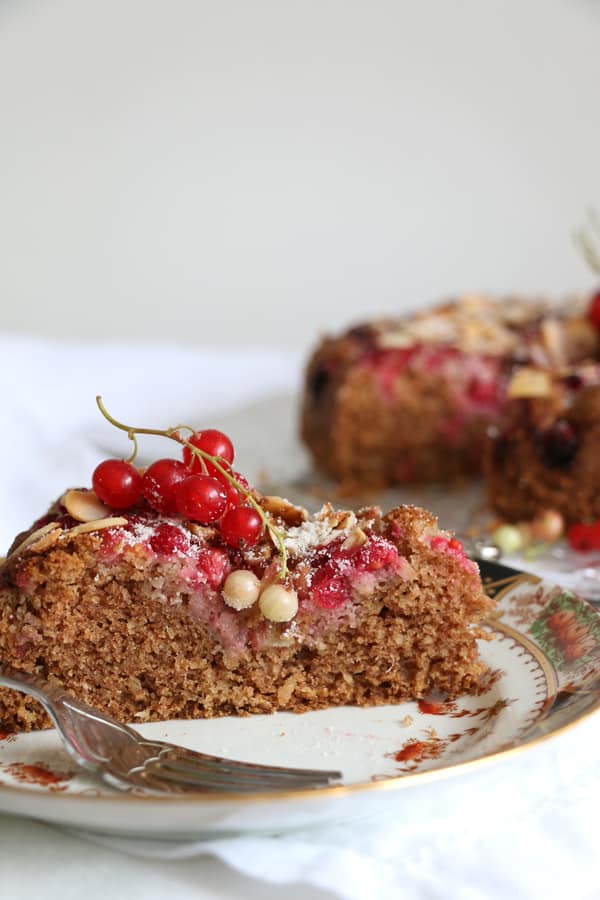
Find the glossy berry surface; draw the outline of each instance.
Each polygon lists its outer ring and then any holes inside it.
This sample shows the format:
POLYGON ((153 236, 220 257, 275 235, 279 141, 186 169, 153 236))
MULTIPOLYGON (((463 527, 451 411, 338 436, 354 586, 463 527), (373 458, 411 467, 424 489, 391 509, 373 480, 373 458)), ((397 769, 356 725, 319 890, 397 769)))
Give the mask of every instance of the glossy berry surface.
POLYGON ((566 535, 569 545, 575 550, 579 552, 587 552, 600 549, 600 519, 593 523, 578 523, 569 527, 566 535))
POLYGON ((328 545, 319 552, 316 559, 317 564, 321 563, 313 574, 311 584, 311 594, 313 602, 321 608, 332 609, 341 607, 350 599, 353 579, 358 575, 378 572, 389 567, 393 568, 397 564, 399 555, 396 547, 385 539, 375 537, 359 548, 343 549, 341 541, 328 545))
MULTIPOLYGON (((230 439, 222 432, 215 429, 206 429, 195 433, 189 439, 190 443, 212 456, 219 457, 231 466, 234 459, 234 448, 230 439)), ((192 452, 188 447, 183 447, 183 461, 193 473, 204 473, 203 464, 192 452)), ((208 461, 204 461, 208 473, 216 477, 221 473, 208 461)))
POLYGON ((175 493, 176 488, 179 483, 189 476, 189 471, 183 463, 174 459, 165 458, 157 460, 148 467, 144 474, 142 484, 144 496, 150 506, 156 511, 166 515, 175 515, 178 510, 175 493))
POLYGON ((216 589, 220 587, 231 570, 231 563, 226 553, 216 548, 205 548, 199 555, 197 563, 197 568, 203 575, 210 587, 216 589))
POLYGON ((223 485, 215 478, 209 475, 189 475, 176 486, 175 494, 178 512, 183 516, 197 522, 204 524, 210 524, 220 519, 226 509, 227 503, 227 497, 223 485))
POLYGON ((259 540, 263 530, 263 523, 255 509, 247 506, 239 506, 228 511, 224 516, 220 525, 222 537, 230 546, 240 549, 252 546, 259 540))
POLYGON ((541 434, 540 443, 541 458, 545 465, 551 468, 559 468, 569 465, 577 451, 579 443, 575 430, 569 422, 563 419, 559 419, 549 428, 541 434))
POLYGON ((150 540, 150 544, 151 548, 157 555, 165 557, 171 557, 175 556, 179 553, 185 553, 188 548, 188 541, 181 529, 174 525, 162 521, 157 527, 150 540))
POLYGON ((595 327, 600 330, 600 290, 592 296, 588 310, 588 317, 595 327))
MULTIPOLYGON (((215 477, 223 483, 224 485, 227 497, 227 511, 240 506, 245 502, 246 498, 235 486, 219 477, 219 472, 215 477)), ((235 479, 245 490, 249 491, 250 487, 249 484, 244 476, 237 472, 232 472, 232 475, 235 479)))
POLYGON ((140 500, 142 493, 142 477, 137 469, 130 463, 116 459, 109 459, 100 463, 94 471, 92 478, 92 485, 95 493, 102 502, 113 509, 125 509, 135 504, 140 500))

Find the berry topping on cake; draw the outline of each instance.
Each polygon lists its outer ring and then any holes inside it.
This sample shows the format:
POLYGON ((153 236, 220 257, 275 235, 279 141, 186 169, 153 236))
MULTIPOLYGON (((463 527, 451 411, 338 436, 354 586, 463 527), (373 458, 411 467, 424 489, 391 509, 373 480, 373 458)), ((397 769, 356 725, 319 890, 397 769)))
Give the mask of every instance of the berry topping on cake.
POLYGON ((130 462, 116 459, 109 459, 100 463, 96 468, 92 477, 93 488, 98 498, 108 506, 114 509, 124 509, 135 505, 139 500, 142 494, 142 477, 139 472, 130 462))
POLYGON ((223 515, 227 507, 227 496, 224 486, 215 478, 210 475, 201 475, 193 474, 188 476, 179 483, 175 490, 177 510, 181 515, 191 520, 206 524, 218 521, 223 515))
MULTIPOLYGON (((30 531, 17 537, 0 571, 0 658, 28 672, 38 672, 82 699, 126 721, 319 709, 335 705, 392 703, 442 690, 450 695, 479 690, 485 668, 478 658, 477 639, 487 635, 478 626, 493 604, 484 596, 476 564, 466 558, 461 543, 439 527, 425 510, 403 505, 384 515, 378 507, 337 511, 328 503, 314 515, 280 497, 263 496, 232 468, 234 444, 220 431, 182 426, 160 429, 131 427, 114 419, 97 398, 105 418, 132 440, 134 453, 126 460, 107 460, 96 468, 92 482, 103 493, 79 488, 67 490, 30 531), (160 457, 142 472, 134 464, 140 435, 163 438, 178 446, 183 458, 160 457)), ((37 727, 47 723, 39 707, 0 689, 0 717, 12 727, 37 727)))
POLYGON ((598 291, 592 297, 588 311, 588 316, 590 320, 597 329, 600 330, 600 291, 598 291))
POLYGON ((168 458, 164 458, 155 461, 145 470, 143 477, 143 493, 146 500, 153 509, 166 515, 173 515, 177 513, 178 509, 176 490, 178 486, 191 472, 181 461, 168 458))
POLYGON ((225 541, 231 546, 240 550, 255 545, 262 534, 263 526, 260 516, 254 508, 238 505, 224 514, 221 524, 221 533, 225 541))
MULTIPOLYGON (((189 438, 189 444, 211 456, 218 458, 221 463, 230 467, 234 459, 234 447, 229 437, 222 432, 215 429, 205 429, 205 430, 193 433, 189 438)), ((219 470, 213 466, 206 457, 202 458, 195 455, 191 447, 183 446, 183 459, 192 472, 206 472, 218 478, 220 474, 219 470)))
POLYGON ((540 435, 540 450, 542 459, 545 465, 552 468, 558 468, 570 465, 577 451, 579 442, 576 432, 571 423, 563 419, 559 419, 540 435))

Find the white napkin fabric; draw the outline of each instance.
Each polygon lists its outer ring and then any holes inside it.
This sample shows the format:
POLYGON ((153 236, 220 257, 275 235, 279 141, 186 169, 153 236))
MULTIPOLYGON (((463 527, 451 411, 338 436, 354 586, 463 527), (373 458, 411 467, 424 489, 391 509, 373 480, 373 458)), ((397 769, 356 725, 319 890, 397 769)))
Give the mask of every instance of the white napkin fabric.
MULTIPOLYGON (((84 886, 88 900, 105 897, 108 884, 116 896, 183 899, 210 895, 201 889, 207 858, 218 859, 249 878, 274 885, 305 885, 305 898, 334 896, 350 900, 412 898, 481 900, 567 897, 584 900, 600 897, 600 867, 596 850, 600 773, 600 716, 593 716, 574 729, 496 765, 444 781, 425 794, 417 787, 398 792, 396 814, 267 836, 238 836, 199 842, 170 843, 93 837, 96 847, 70 834, 0 816, 0 881, 3 896, 18 899, 38 893, 46 898, 79 896, 84 886), (70 860, 57 879, 56 860, 70 860), (103 874, 98 880, 91 877, 96 865, 103 874), (113 882, 118 872, 120 889, 113 882)), ((284 413, 280 396, 297 391, 301 369, 300 354, 261 349, 240 351, 106 343, 70 344, 23 337, 0 336, 0 372, 3 400, 3 439, 0 443, 0 543, 5 549, 16 532, 27 526, 69 485, 89 485, 92 468, 105 456, 127 454, 127 439, 102 420, 93 400, 100 392, 114 416, 129 423, 164 427, 184 421, 198 427, 243 421, 244 452, 252 465, 278 466, 277 455, 289 455, 294 438, 293 407, 284 413)), ((173 453, 168 442, 150 438, 143 453, 154 458, 173 453)), ((221 894, 213 873, 214 897, 221 894)))

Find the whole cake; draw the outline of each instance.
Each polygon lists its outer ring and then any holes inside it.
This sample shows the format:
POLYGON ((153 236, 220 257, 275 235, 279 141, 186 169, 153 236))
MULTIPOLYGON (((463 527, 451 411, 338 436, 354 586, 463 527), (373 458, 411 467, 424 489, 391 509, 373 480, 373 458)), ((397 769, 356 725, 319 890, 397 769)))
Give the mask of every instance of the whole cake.
POLYGON ((481 473, 483 452, 490 426, 500 427, 512 411, 511 399, 519 396, 520 387, 515 375, 521 367, 559 373, 600 354, 600 327, 589 311, 589 298, 573 299, 558 306, 535 300, 470 296, 401 319, 376 321, 354 327, 337 337, 326 338, 316 349, 307 367, 301 426, 302 435, 318 467, 349 489, 412 482, 445 481, 481 473))
MULTIPOLYGON (((328 504, 314 517, 281 498, 261 496, 232 468, 233 446, 223 434, 208 430, 182 438, 180 430, 153 431, 184 445, 184 459, 160 459, 141 472, 130 461, 106 460, 94 472, 92 489, 69 489, 31 529, 18 537, 0 569, 0 659, 22 670, 38 673, 121 720, 139 721, 317 709, 338 704, 370 705, 396 702, 438 690, 451 696, 478 691, 485 668, 478 656, 477 637, 484 636, 479 624, 493 606, 483 593, 476 564, 467 559, 459 542, 422 509, 404 506, 383 515, 378 508, 337 512, 328 504)), ((37 703, 13 692, 0 689, 0 718, 3 728, 30 729, 48 724, 37 703)), ((141 432, 111 420, 134 438, 141 432)))

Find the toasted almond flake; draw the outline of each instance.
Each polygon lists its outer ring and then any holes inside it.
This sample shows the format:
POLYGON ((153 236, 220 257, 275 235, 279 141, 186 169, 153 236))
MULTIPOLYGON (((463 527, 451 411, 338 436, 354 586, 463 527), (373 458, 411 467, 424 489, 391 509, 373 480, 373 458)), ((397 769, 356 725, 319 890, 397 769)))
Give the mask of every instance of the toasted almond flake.
POLYGON ((267 495, 261 498, 261 505, 264 510, 271 515, 280 518, 289 526, 298 526, 308 519, 308 511, 304 508, 293 504, 288 500, 278 496, 267 495))
POLYGON ((560 323, 554 318, 545 318, 541 324, 541 335, 544 347, 548 355, 550 362, 556 366, 561 366, 566 363, 565 342, 564 330, 560 323))
POLYGON ((33 532, 15 547, 8 556, 7 559, 11 558, 25 549, 42 543, 43 539, 51 535, 51 533, 57 530, 62 531, 57 522, 50 522, 43 526, 33 532))
POLYGON ((314 517, 315 521, 321 522, 325 526, 330 529, 345 530, 352 528, 356 525, 357 521, 354 511, 340 510, 336 510, 327 502, 314 517))
POLYGON ((410 727, 413 723, 413 717, 409 715, 405 715, 401 721, 400 719, 400 724, 404 727, 410 727))
POLYGON ((366 543, 368 539, 366 534, 361 528, 357 526, 349 533, 342 545, 342 549, 347 550, 356 548, 366 543))
POLYGON ((512 398, 540 398, 550 396, 552 388, 551 376, 545 371, 528 367, 523 367, 513 375, 508 387, 508 396, 512 398))
POLYGON ((402 349, 410 346, 415 343, 415 337, 410 334, 407 330, 399 330, 384 331, 377 334, 376 339, 377 345, 383 349, 402 349))
POLYGON ((61 498, 61 503, 66 509, 70 516, 80 522, 89 522, 95 520, 106 518, 110 510, 97 496, 92 490, 87 490, 69 489, 61 498))
POLYGON ((211 526, 204 526, 197 523, 189 522, 187 526, 192 534, 207 541, 208 541, 217 536, 217 529, 211 526))
POLYGON ((113 527, 127 525, 128 521, 125 517, 105 517, 107 518, 81 523, 64 533, 70 537, 91 532, 98 531, 113 527))

